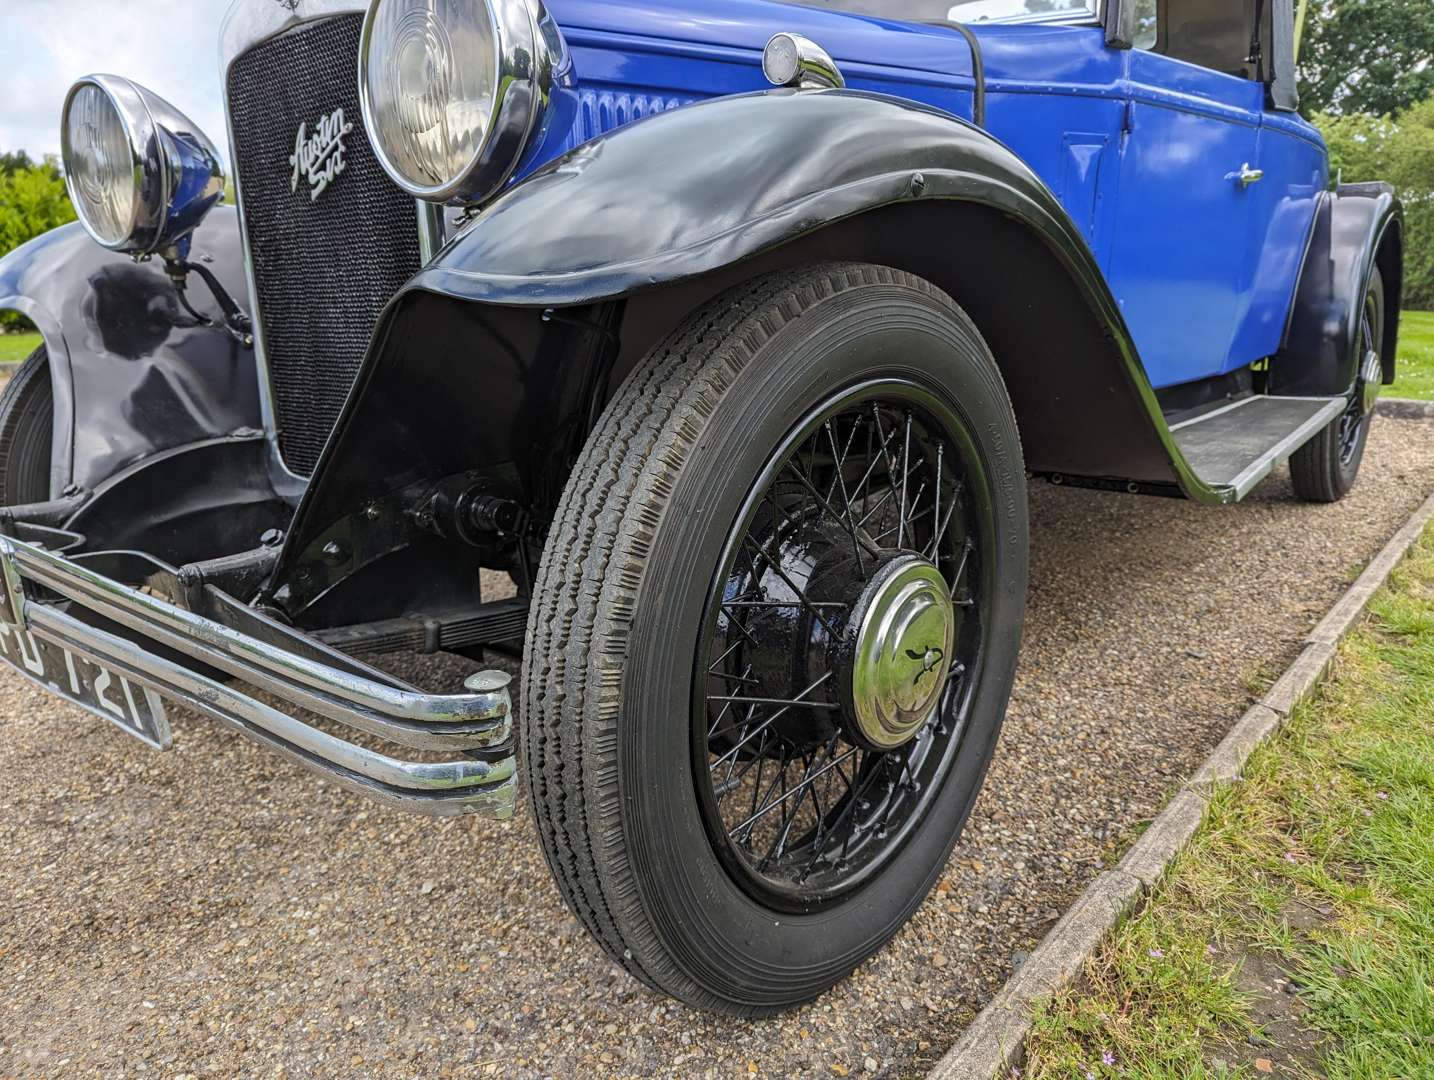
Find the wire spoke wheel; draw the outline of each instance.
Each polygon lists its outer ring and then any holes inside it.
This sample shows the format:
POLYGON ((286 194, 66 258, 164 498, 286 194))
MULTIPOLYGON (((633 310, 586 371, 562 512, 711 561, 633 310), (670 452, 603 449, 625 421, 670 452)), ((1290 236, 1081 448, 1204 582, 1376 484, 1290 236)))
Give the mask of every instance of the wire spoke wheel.
POLYGON ((694 768, 710 838, 742 887, 769 903, 804 909, 841 896, 880 870, 920 821, 961 740, 972 672, 978 671, 983 607, 983 552, 969 482, 974 463, 947 410, 914 386, 888 382, 846 393, 816 410, 775 453, 752 489, 713 584, 694 700, 694 768))
POLYGON ((1372 418, 1382 377, 1380 353, 1380 332, 1376 329, 1380 314, 1375 293, 1371 289, 1366 296, 1360 323, 1360 346, 1361 368, 1359 380, 1349 407, 1340 418, 1339 436, 1340 464, 1347 468, 1362 450, 1364 434, 1372 418))
POLYGON ((743 1016, 766 1015, 819 995, 892 939, 936 885, 982 787, 1010 696, 1023 624, 1029 548, 1024 458, 1010 401, 991 351, 964 310, 929 282, 888 267, 835 263, 775 272, 744 283, 699 309, 640 361, 602 416, 563 494, 535 587, 524 670, 524 763, 543 849, 566 902, 615 961, 649 984, 697 1005, 743 1016))

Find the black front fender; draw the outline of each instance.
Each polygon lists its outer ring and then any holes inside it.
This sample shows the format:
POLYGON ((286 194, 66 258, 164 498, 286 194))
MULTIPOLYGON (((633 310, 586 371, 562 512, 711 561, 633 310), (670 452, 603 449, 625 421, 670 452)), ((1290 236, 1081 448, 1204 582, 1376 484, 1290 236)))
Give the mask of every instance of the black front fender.
MULTIPOLYGON (((261 426, 254 351, 241 347, 222 331, 200 325, 180 308, 174 288, 157 262, 141 263, 101 248, 75 223, 32 240, 0 260, 0 309, 17 310, 33 321, 43 337, 49 358, 55 405, 51 492, 54 496, 71 484, 91 489, 135 461, 174 447, 261 426)), ((219 207, 195 233, 191 258, 208 264, 232 295, 247 309, 248 299, 237 213, 219 207)), ((215 309, 198 283, 189 293, 201 313, 215 309)))
POLYGON ((325 567, 320 551, 364 506, 410 483, 472 471, 488 478, 540 518, 554 506, 574 454, 612 382, 598 364, 605 341, 621 351, 611 375, 617 380, 668 327, 738 279, 784 266, 836 260, 876 262, 912 271, 947 289, 976 319, 1003 369, 1032 468, 1227 503, 1235 495, 1200 482, 1176 448, 1119 309, 1082 235, 1048 187, 1019 157, 984 131, 939 110, 885 96, 850 91, 770 92, 720 98, 646 118, 582 146, 521 182, 469 223, 397 296, 382 317, 355 387, 303 499, 279 576, 301 575, 312 598, 352 569, 325 567))
POLYGON ((904 201, 923 199, 970 199, 1000 208, 1042 230, 1095 285, 1104 284, 1081 236, 1049 189, 1023 161, 987 133, 944 112, 907 101, 855 91, 771 92, 721 98, 645 119, 589 143, 532 176, 478 217, 409 286, 490 304, 558 306, 585 305, 710 273, 850 216, 904 201))

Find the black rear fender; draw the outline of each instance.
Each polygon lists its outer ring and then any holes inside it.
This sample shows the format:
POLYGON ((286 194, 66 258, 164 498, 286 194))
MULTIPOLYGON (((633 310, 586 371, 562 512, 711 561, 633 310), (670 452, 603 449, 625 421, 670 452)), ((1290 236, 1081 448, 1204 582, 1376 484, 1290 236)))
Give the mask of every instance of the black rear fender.
POLYGON ((1360 312, 1372 273, 1377 267, 1383 276, 1386 298, 1383 363, 1385 384, 1394 382, 1403 274, 1402 210, 1391 185, 1380 183, 1342 185, 1325 196, 1316 216, 1281 351, 1271 362, 1270 393, 1291 395, 1332 396, 1350 391, 1359 368, 1359 332, 1360 312))

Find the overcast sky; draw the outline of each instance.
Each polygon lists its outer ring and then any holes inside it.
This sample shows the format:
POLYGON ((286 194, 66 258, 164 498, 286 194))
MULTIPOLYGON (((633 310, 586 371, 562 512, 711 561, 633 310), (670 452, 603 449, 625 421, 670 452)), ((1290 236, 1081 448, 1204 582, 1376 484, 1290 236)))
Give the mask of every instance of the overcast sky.
POLYGON ((59 112, 68 86, 81 75, 99 72, 123 75, 159 94, 196 122, 224 152, 227 146, 218 69, 218 27, 230 0, 0 0, 0 43, 4 48, 0 67, 0 151, 23 149, 33 157, 59 153, 59 112))

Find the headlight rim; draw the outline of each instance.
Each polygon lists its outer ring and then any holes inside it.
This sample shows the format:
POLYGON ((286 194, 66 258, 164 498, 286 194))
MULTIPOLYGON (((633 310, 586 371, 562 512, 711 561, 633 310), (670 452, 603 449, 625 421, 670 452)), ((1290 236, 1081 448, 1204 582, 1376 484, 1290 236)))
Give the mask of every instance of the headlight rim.
POLYGON ((61 113, 61 146, 67 190, 82 226, 95 242, 108 250, 144 258, 177 244, 182 248, 191 232, 224 197, 226 176, 218 151, 208 135, 171 103, 127 77, 94 72, 77 79, 67 91, 61 113), (133 195, 126 233, 119 241, 101 235, 84 212, 84 202, 76 189, 75 148, 71 140, 70 115, 75 98, 85 87, 93 87, 105 97, 117 115, 125 137, 133 180, 133 195), (180 205, 174 204, 177 195, 196 174, 205 176, 203 185, 180 205))
POLYGON ((549 108, 558 60, 541 25, 548 17, 542 0, 472 0, 483 6, 493 35, 495 59, 491 106, 484 138, 455 176, 443 184, 417 185, 395 166, 383 142, 369 84, 375 18, 381 5, 391 0, 370 0, 362 24, 358 60, 358 85, 361 115, 371 148, 386 175, 405 192, 422 201, 444 205, 469 206, 484 203, 500 191, 520 165, 549 108))
MULTIPOLYGON (((61 113, 61 154, 65 169, 66 188, 80 223, 95 242, 109 250, 128 251, 133 247, 133 242, 146 226, 142 219, 150 208, 145 205, 143 178, 149 166, 140 148, 150 143, 135 130, 136 113, 131 102, 122 102, 120 93, 138 100, 133 82, 121 76, 102 74, 90 74, 77 79, 66 94, 61 113), (116 242, 100 236, 85 212, 85 201, 77 190, 76 170, 73 166, 74 150, 71 140, 70 116, 75 97, 86 87, 94 87, 106 98, 118 117, 125 136, 133 179, 131 204, 125 236, 116 242)), ((141 110, 146 121, 152 126, 152 118, 141 103, 141 110)))

